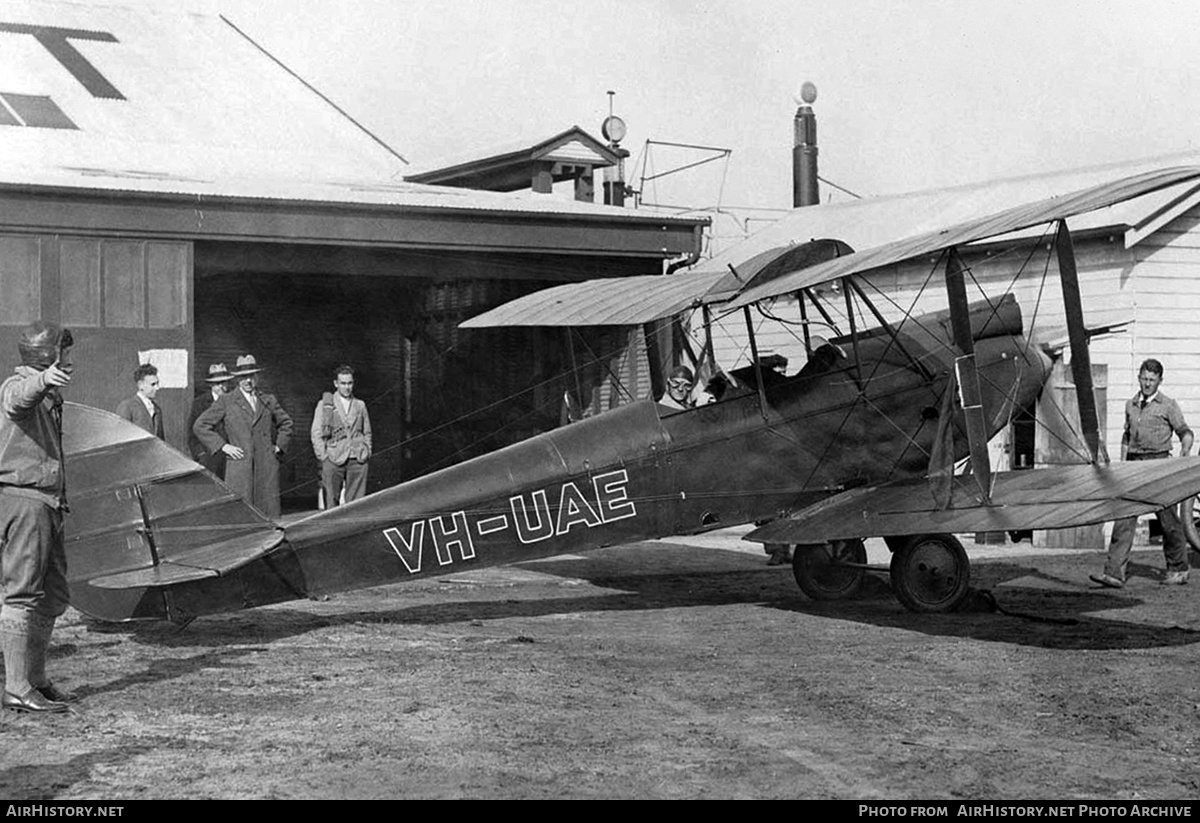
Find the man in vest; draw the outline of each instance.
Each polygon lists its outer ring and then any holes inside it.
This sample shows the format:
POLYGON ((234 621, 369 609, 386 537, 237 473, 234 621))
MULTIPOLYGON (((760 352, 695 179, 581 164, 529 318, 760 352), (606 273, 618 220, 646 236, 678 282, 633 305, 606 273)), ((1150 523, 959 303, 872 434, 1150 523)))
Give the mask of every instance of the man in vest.
POLYGON ((354 372, 351 366, 343 365, 335 369, 334 393, 325 392, 315 411, 310 434, 315 455, 320 465, 322 490, 326 508, 337 506, 344 485, 347 502, 363 497, 366 493, 368 462, 372 452, 372 437, 369 416, 364 402, 354 397, 354 372))
POLYGON ((133 375, 137 390, 134 396, 121 401, 116 410, 117 415, 137 425, 161 439, 165 439, 162 412, 155 399, 159 386, 158 369, 153 365, 145 363, 138 366, 133 375))
POLYGON ((67 696, 54 687, 45 672, 46 654, 56 619, 70 604, 62 516, 67 509, 62 444, 62 401, 60 389, 70 383, 73 369, 68 351, 73 342, 70 331, 40 320, 24 330, 18 344, 22 363, 0 387, 0 534, 3 538, 0 559, 3 604, 0 608, 0 649, 4 657, 5 687, 1 702, 5 709, 33 713, 68 712, 67 696))

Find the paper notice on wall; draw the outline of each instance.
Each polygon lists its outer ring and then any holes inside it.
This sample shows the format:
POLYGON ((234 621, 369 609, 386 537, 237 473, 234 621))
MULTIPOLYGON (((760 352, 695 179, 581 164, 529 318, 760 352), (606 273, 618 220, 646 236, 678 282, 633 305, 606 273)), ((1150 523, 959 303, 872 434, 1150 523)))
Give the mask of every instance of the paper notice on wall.
POLYGON ((186 388, 189 384, 188 350, 184 349, 153 349, 139 352, 139 363, 149 363, 157 367, 160 388, 186 388))

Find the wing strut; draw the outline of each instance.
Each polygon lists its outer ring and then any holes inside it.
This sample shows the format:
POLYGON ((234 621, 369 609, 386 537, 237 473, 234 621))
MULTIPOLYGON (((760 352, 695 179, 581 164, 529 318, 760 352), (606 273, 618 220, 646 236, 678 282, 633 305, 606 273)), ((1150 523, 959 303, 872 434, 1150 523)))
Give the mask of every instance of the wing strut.
POLYGON ((864 390, 862 375, 862 368, 858 342, 858 335, 855 322, 853 301, 849 278, 843 278, 842 285, 846 306, 849 327, 853 350, 855 366, 855 381, 860 393, 864 390))
POLYGON ((832 317, 812 290, 806 287, 803 292, 817 309, 826 324, 835 335, 840 337, 842 334, 840 330, 834 322, 832 317))
POLYGON ((743 311, 748 333, 760 407, 760 412, 764 422, 768 420, 768 409, 763 378, 762 365, 760 361, 752 319, 749 305, 743 307, 743 311))
POLYGON ((806 354, 806 358, 811 359, 813 354, 811 336, 805 299, 805 290, 801 289, 795 293, 798 304, 802 327, 804 345, 806 354))
POLYGON ((976 361, 963 273, 964 269, 956 248, 952 246, 949 250, 946 273, 947 290, 954 341, 961 354, 955 359, 956 374, 968 435, 972 471, 979 489, 981 502, 985 505, 990 505, 992 479, 989 455, 987 449, 987 433, 976 361))
MULTIPOLYGON (((1080 417, 1081 429, 1093 464, 1098 464, 1101 460, 1097 410, 1095 400, 1089 349, 1089 332, 1084 325, 1079 282, 1071 235, 1065 220, 1059 220, 1055 240, 1071 355, 1071 365, 1080 417)), ((1102 462, 1108 463, 1106 454, 1102 462)))

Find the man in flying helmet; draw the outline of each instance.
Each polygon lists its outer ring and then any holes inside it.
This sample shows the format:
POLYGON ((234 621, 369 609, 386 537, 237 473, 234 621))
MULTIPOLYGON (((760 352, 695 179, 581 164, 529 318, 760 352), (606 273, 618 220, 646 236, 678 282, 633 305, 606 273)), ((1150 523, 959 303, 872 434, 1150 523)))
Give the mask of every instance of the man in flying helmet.
POLYGON ((4 709, 30 713, 68 712, 68 697, 52 684, 45 671, 46 655, 55 622, 70 604, 62 519, 67 507, 62 447, 62 400, 60 390, 71 382, 73 370, 69 350, 73 342, 70 331, 50 322, 38 321, 23 330, 18 346, 22 364, 0 386, 0 533, 3 537, 0 566, 4 597, 0 608, 0 645, 5 667, 5 688, 0 703, 4 709))

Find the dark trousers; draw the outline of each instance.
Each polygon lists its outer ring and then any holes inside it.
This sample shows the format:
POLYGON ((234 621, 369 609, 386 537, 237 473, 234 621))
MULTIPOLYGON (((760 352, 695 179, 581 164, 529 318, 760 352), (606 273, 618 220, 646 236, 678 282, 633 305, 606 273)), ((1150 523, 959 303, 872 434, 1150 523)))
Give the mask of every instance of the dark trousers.
POLYGON ((45 618, 56 618, 64 612, 69 604, 69 591, 62 516, 61 511, 39 500, 14 494, 0 493, 0 567, 2 574, 4 607, 27 610, 45 618))
POLYGON ((321 464, 321 479, 326 509, 338 506, 343 485, 346 491, 346 503, 365 496, 368 473, 368 462, 349 459, 340 466, 324 459, 321 464))
MULTIPOLYGON (((1186 538, 1174 507, 1167 507, 1155 513, 1163 533, 1163 550, 1168 572, 1183 572, 1189 569, 1186 538)), ((1126 518, 1114 522, 1105 569, 1105 573, 1120 580, 1124 581, 1136 529, 1137 518, 1126 518)), ((1126 460, 1149 460, 1170 458, 1170 453, 1128 454, 1126 460)))

